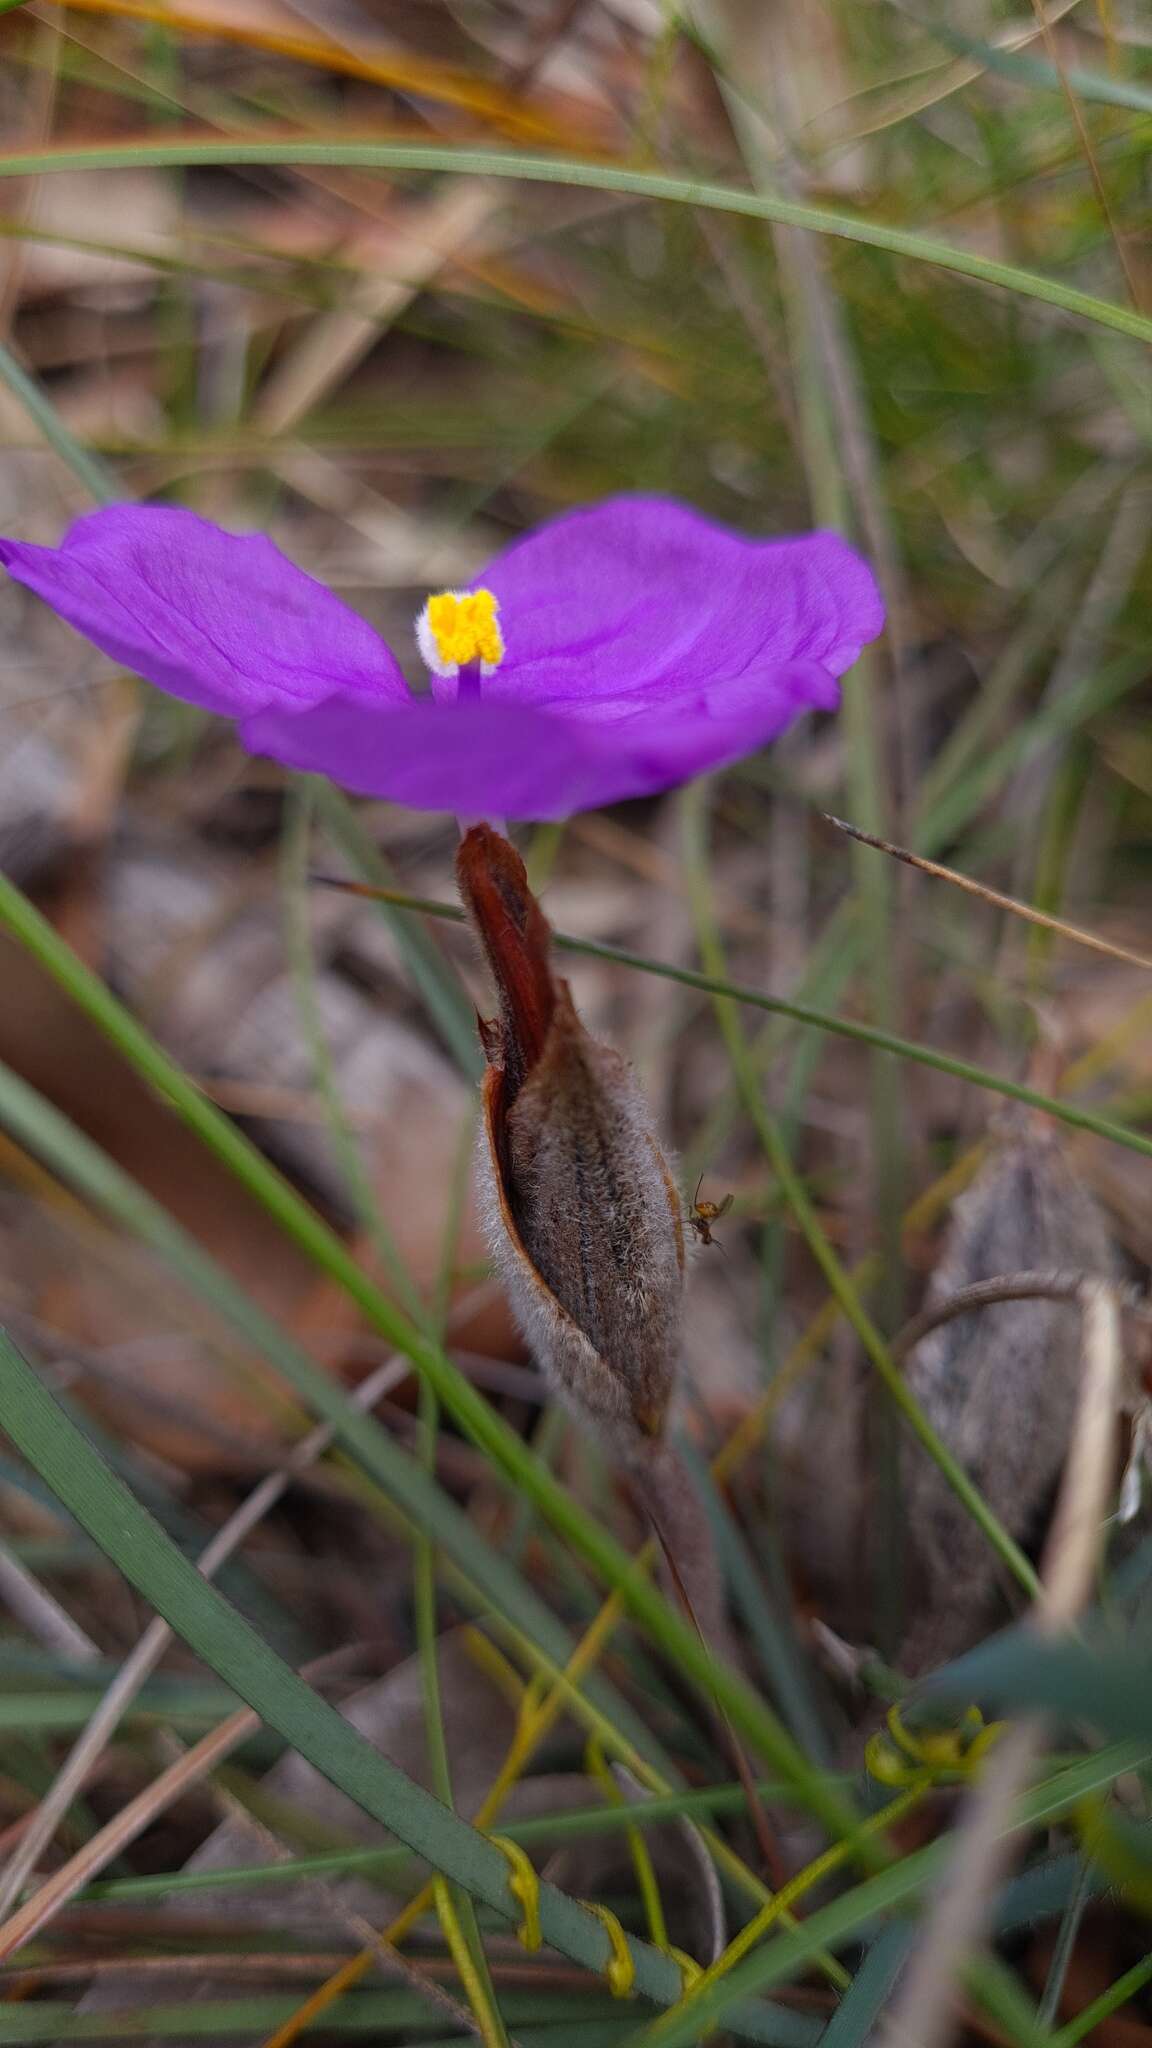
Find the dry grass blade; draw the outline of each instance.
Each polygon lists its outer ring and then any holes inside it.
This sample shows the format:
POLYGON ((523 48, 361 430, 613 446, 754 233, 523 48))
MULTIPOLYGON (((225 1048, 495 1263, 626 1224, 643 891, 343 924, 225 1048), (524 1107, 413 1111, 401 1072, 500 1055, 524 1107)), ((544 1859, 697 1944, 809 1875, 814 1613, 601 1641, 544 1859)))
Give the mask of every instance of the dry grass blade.
MULTIPOLYGON (((1111 632, 1134 588, 1147 551, 1152 522, 1152 496, 1141 472, 1122 491, 1078 612, 1063 635, 1059 652, 1037 708, 1042 713, 1056 709, 1099 666, 1111 632)), ((1058 738, 1050 737, 1039 750, 1023 761, 1005 795, 1022 816, 1040 817, 1064 748, 1058 738)), ((1032 871, 1033 851, 1026 835, 1017 853, 1015 872, 1018 888, 1032 871)))
POLYGON ((260 1727, 259 1717, 247 1708, 234 1714, 205 1736, 132 1800, 58 1870, 0 1928, 0 1961, 6 1961, 54 1919, 61 1909, 132 1843, 164 1811, 200 1781, 260 1727))
MULTIPOLYGON (((1043 1722, 1032 1717, 1017 1724, 996 1747, 960 1829, 954 1855, 930 1912, 915 1956, 881 2032, 879 2048, 943 2048, 957 2014, 954 2001, 957 1975, 981 1938, 999 1884, 1013 1853, 1014 1835, 1005 1830, 1005 1817, 1025 1788, 1043 1741, 1043 1722)), ((1041 1575, 1041 1590, 1031 1620, 1038 1636, 1058 1635, 1074 1623, 1090 1593, 1113 1478, 1114 1420, 1121 1393, 1122 1369, 1120 1306, 1115 1289, 1101 1282, 1083 1283, 1083 1374, 1071 1445, 1041 1575)))
MULTIPOLYGON (((819 155, 837 152, 929 110, 982 78, 985 68, 977 59, 965 57, 921 67, 882 89, 880 104, 854 122, 850 117, 862 97, 857 94, 829 109, 814 128, 814 151, 819 155)), ((1005 25, 987 33, 990 48, 1014 52, 1026 50, 1041 34, 1040 27, 1005 25)), ((1060 0, 1046 15, 1047 23, 1056 23, 1079 6, 1079 0, 1060 0)))
POLYGON ((55 1655, 70 1663, 81 1664, 99 1661, 100 1649, 58 1602, 5 1546, 0 1543, 0 1599, 23 1625, 55 1655))
POLYGON ((994 906, 1060 935, 1076 944, 1118 960, 1152 971, 1152 959, 1054 916, 870 832, 830 813, 820 813, 825 821, 847 835, 937 879, 942 879, 994 906))
MULTIPOLYGON (((8 1912, 138 1691, 155 1668, 173 1636, 169 1625, 158 1617, 151 1622, 117 1674, 45 1796, 0 1880, 0 1917, 8 1912)), ((201 1573, 211 1579, 284 1493, 291 1481, 321 1457, 332 1441, 333 1430, 324 1423, 309 1432, 277 1471, 267 1475, 219 1530, 198 1560, 201 1573)), ((360 1409, 369 1409, 406 1377, 410 1368, 405 1360, 389 1359, 348 1397, 360 1409)), ((75 1886, 58 1898, 52 1912, 74 1895, 75 1886)), ((79 1878, 81 1883, 89 1881, 90 1871, 79 1878)), ((89 1654, 99 1654, 90 1644, 89 1654)))
POLYGON ((1113 1475, 1114 1457, 1114 1421, 1120 1398, 1123 1365, 1119 1300, 1115 1288, 1092 1280, 1084 1284, 1084 1376, 1069 1456, 1041 1574, 1042 1589, 1034 1624, 1043 1634, 1058 1633, 1074 1624, 1090 1594, 1113 1475))
POLYGON ((409 204, 404 217, 403 252, 397 250, 393 274, 366 277, 350 294, 349 302, 316 318, 266 383, 254 411, 259 427, 270 436, 288 433, 311 408, 340 385, 357 364, 380 340, 383 331, 474 237, 492 213, 494 201, 491 185, 481 180, 461 180, 409 204))
POLYGON ((277 55, 405 93, 427 97, 464 110, 509 136, 561 145, 588 146, 587 124, 594 119, 594 109, 583 109, 584 121, 523 105, 516 94, 480 80, 463 70, 388 47, 353 51, 331 34, 306 36, 294 31, 290 15, 285 11, 283 28, 269 29, 236 19, 228 6, 202 12, 149 4, 147 0, 68 0, 71 10, 156 25, 182 36, 209 38, 277 55))
MULTIPOLYGON (((481 2033, 471 2009, 451 1994, 422 1963, 409 1958, 362 1914, 342 1900, 335 1884, 315 1878, 302 1887, 316 1926, 322 1928, 328 1923, 341 1928, 358 1943, 386 1978, 400 1978, 437 2009, 447 2013, 466 2035, 481 2033)), ((239 1820, 247 1833, 253 1835, 270 1862, 284 1861, 289 1853, 272 1829, 224 1792, 217 1797, 228 1818, 239 1820)), ((293 2024, 290 2020, 281 2031, 287 2036, 293 2024)), ((213 1957, 212 1970, 217 1970, 219 1958, 213 1957)), ((343 1965, 333 1962, 332 1967, 338 1971, 343 1965)), ((132 1964, 133 1979, 139 1966, 132 1964)))

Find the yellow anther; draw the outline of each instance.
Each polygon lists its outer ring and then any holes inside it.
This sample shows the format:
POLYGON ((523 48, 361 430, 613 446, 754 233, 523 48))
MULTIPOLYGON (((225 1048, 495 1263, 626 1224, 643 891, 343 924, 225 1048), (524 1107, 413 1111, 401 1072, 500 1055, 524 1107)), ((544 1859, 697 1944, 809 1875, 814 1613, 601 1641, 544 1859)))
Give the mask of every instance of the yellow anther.
POLYGON ((500 1850, 510 1866, 511 1872, 508 1882, 509 1891, 522 1908, 523 1917, 516 1936, 523 1947, 530 1952, 537 1950, 542 1942, 539 1900, 539 1880, 538 1875, 522 1847, 506 1837, 493 1834, 488 1837, 493 1846, 500 1850))
POLYGON ((471 663, 480 663, 490 670, 498 666, 504 655, 504 644, 498 621, 499 604, 493 593, 482 588, 471 592, 442 592, 429 597, 418 625, 422 650, 432 666, 440 672, 451 672, 471 663))
POLYGON ((607 1931, 612 1953, 603 1973, 609 1991, 616 1999, 631 1996, 635 1981, 635 1963, 622 1927, 615 1914, 598 1902, 582 1901, 587 1910, 599 1919, 607 1931))

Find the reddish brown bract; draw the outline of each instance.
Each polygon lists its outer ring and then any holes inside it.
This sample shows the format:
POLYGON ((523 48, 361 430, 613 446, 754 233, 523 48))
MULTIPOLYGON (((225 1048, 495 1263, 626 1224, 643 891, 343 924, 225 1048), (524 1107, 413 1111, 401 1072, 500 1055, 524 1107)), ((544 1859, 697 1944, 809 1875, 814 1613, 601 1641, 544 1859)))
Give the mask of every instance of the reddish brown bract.
POLYGON ((498 1020, 480 1027, 489 1066, 484 1088, 485 1138, 480 1164, 494 1258, 537 1360, 575 1411, 610 1436, 617 1451, 657 1438, 663 1429, 678 1367, 684 1248, 680 1201, 638 1083, 621 1055, 590 1037, 576 1013, 568 986, 551 971, 551 932, 528 886, 524 865, 506 840, 485 825, 468 832, 457 856, 461 890, 497 982, 498 1020))

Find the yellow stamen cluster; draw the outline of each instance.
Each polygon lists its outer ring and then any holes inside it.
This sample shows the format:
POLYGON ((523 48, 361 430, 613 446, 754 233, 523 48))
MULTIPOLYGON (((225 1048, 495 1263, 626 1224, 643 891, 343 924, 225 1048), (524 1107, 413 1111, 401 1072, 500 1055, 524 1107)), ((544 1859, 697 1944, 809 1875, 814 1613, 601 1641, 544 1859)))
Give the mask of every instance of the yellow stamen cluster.
POLYGON ((493 593, 482 588, 469 593, 443 592, 428 598, 425 613, 428 628, 440 659, 446 668, 457 668, 480 661, 489 669, 497 667, 504 655, 504 644, 498 621, 498 602, 493 593))

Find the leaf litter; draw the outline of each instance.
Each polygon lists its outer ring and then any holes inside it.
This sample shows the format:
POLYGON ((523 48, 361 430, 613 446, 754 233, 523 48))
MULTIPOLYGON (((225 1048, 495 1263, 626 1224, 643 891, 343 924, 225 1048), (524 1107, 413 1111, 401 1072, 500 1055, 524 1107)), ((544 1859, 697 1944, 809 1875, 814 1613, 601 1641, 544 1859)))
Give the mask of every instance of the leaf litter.
MULTIPOLYGON (((795 453, 796 317, 758 228, 726 224, 723 258, 692 221, 626 200, 509 187, 483 208, 478 240, 400 260, 423 201, 348 174, 138 172, 30 190, 11 338, 70 431, 95 443, 130 493, 169 493, 228 523, 268 524, 398 645, 429 588, 462 581, 506 539, 554 509, 636 483, 676 491, 738 526, 801 526, 811 485, 795 453)), ((945 863, 1143 952, 1147 790, 1140 741, 1145 675, 1111 684, 1109 664, 1138 647, 1149 568, 1137 527, 1102 616, 1100 554, 1145 449, 1121 341, 1091 353, 1056 322, 958 283, 857 250, 832 266, 857 349, 889 509, 913 594, 906 687, 924 690, 921 775, 977 710, 988 755, 947 783, 945 863), (977 690, 1025 612, 1035 560, 1068 569, 1077 662, 1060 771, 1051 779, 1052 663, 1024 647, 1012 688, 990 703, 977 690), (1032 752, 1049 774, 1042 808, 1020 813, 1016 773, 1032 752)), ((710 1454, 741 1429, 749 1445, 722 1498, 806 1667, 819 1667, 821 1627, 848 1643, 858 1681, 821 1676, 822 1711, 854 1773, 886 1671, 900 1690, 996 1631, 1022 1603, 930 1458, 900 1442, 906 1609, 893 1637, 876 1606, 877 1491, 896 1483, 876 1454, 869 1373, 804 1254, 741 1112, 711 1013, 694 993, 580 960, 574 996, 593 1036, 625 1049, 649 1088, 682 1196, 735 1192, 721 1259, 691 1248, 678 1423, 710 1454)), ((111 673, 7 588, 0 805, 2 862, 276 1164, 373 1258, 319 1089, 285 950, 276 865, 281 783, 155 700, 130 706, 119 741, 111 673)), ((419 26, 344 6, 308 29, 340 62, 164 31, 165 64, 139 24, 90 11, 59 75, 55 138, 141 124, 140 92, 184 118, 240 127, 260 105, 352 131, 400 119, 490 141, 482 104, 434 98, 460 66, 603 144, 643 133, 672 168, 741 162, 703 51, 638 7, 423 11, 419 26), (409 84, 368 75, 411 36, 409 84)), ((5 1150, 0 1208, 5 1318, 174 1529, 195 1544, 296 1441, 305 1420, 148 1256, 85 1217, 29 1154, 5 1150)), ((451 1334, 468 1369, 581 1498, 638 1546, 643 1522, 613 1460, 508 1373, 531 1366, 504 1302, 489 1288, 474 1207, 446 1247, 471 1096, 397 934, 370 904, 311 901, 316 1012, 375 1204, 422 1299, 481 1304, 451 1334)), ((966 63, 963 85, 917 23, 893 16, 874 70, 833 5, 792 55, 817 154, 803 174, 900 220, 929 189, 993 253, 1011 209, 1044 191, 1051 270, 1097 235, 1053 98, 966 63), (901 83, 936 63, 940 96, 921 119, 901 115, 901 83)), ((975 1092, 907 1069, 906 1195, 920 1199, 982 1141, 986 1158, 965 1192, 903 1238, 909 1313, 1008 1272, 1078 1272, 1141 1289, 1152 1263, 1143 1160, 1015 1111, 986 1128, 975 1092)), ((6 950, 1 1055, 92 1132, 348 1384, 380 1362, 356 1314, 61 1001, 6 950)), ((427 1776, 406 1535, 334 1460, 291 1488, 247 1547, 248 1588, 270 1632, 294 1622, 300 1658, 352 1648, 385 1668, 344 1707, 418 1779, 427 1776)), ((857 942, 832 923, 850 888, 848 862, 808 825, 807 805, 843 804, 843 730, 826 725, 723 786, 713 870, 733 978, 858 1014, 869 997, 857 942)), ((1039 1559, 1067 1453, 1081 1358, 1076 1308, 1041 1298, 974 1308, 920 1340, 906 1382, 1007 1531, 1039 1559)), ((554 924, 693 965, 670 807, 657 800, 522 846, 554 924)), ((902 1027, 1015 1074, 1027 1059, 1028 1013, 992 907, 951 903, 926 879, 900 901, 902 1027)), ((758 1067, 832 1241, 868 1289, 882 1232, 867 1195, 876 1142, 865 1053, 809 1046, 771 1019, 758 1067)), ((124 1854, 137 1878, 273 1860, 269 1841, 366 1839, 362 1819, 300 1762, 252 1753, 235 1784, 264 1820, 240 1818, 227 1785, 181 1803, 124 1854)), ((1089 1096, 1146 1127, 1145 983, 1120 962, 1079 960, 1057 940, 1039 977, 1067 1040, 1064 1085, 1090 1060, 1089 1096)), ((48 1597, 114 1662, 147 1619, 15 1460, 0 1473, 0 1533, 48 1597)), ((435 1476, 577 1633, 596 1597, 581 1567, 447 1425, 435 1444, 435 1476)), ((437 1652, 457 1804, 471 1812, 505 1757, 514 1708, 464 1650, 457 1588, 443 1575, 437 1652)), ((731 1757, 650 1640, 621 1627, 604 1664, 694 1788, 732 1776, 731 1757)), ((5 397, 2 526, 47 542, 85 505, 82 487, 5 397)), ((213 1902, 267 1960, 357 1940, 316 1894, 257 1887, 213 1902)), ((612 1901, 644 1933, 644 1899, 621 1835, 567 1836, 531 1853, 572 1894, 612 1901)), ((1110 1900, 1084 1917, 1058 1997, 1069 2022, 1140 1957, 1142 1923, 1110 1900)), ((413 893, 444 897, 453 843, 444 823, 368 806, 364 824, 413 893)), ((676 1945, 710 1963, 717 1933, 681 1830, 646 1830, 676 1945)), ((593 1800, 577 1718, 564 1718, 507 1813, 572 1812, 593 1800)), ((31 1625, 37 1606, 9 1612, 6 1691, 67 1698, 79 1677, 31 1625)), ((192 1893, 167 1905, 145 1947, 205 1963, 187 2002, 201 2020, 224 1994, 192 1893)), ((130 1727, 86 1789, 90 1822, 106 1819, 161 1767, 155 1736, 130 1727)), ((47 1733, 0 1789, 0 1826, 18 1832, 66 1746, 47 1733)), ((1134 66, 1133 28, 1120 8, 1112 32, 1080 19, 1060 29, 1080 66, 1134 66)), ((6 19, 5 127, 24 139, 19 90, 56 59, 6 19)), ((63 1918, 39 1937, 46 1955, 140 1949, 107 1906, 102 1940, 63 1918)), ((76 2007, 149 2010, 157 1988, 127 1960, 76 2007)), ((336 1884, 335 1897, 379 1924, 411 1893, 336 1884)), ((726 1625, 739 1660, 772 1687, 731 1587, 726 1625)), ((462 933, 432 940, 458 994, 476 978, 462 933)), ((760 1847, 745 1813, 721 1838, 757 1882, 760 1847)), ((792 1985, 793 2018, 831 2009, 825 1973, 792 1985)), ((400 1442, 416 1440, 411 1385, 379 1411, 400 1442)), ((1148 2034, 1138 1987, 1098 2038, 1148 2034)), ((1132 160, 1124 114, 1098 112, 1118 166, 1132 160)), ((177 1688, 206 1674, 175 1644, 162 1669, 177 1688)), ((778 1810, 791 1876, 813 1843, 778 1810)), ((251 11, 265 39, 300 30, 272 8, 251 11)), ((730 1931, 759 1908, 728 1876, 730 1931)), ((922 1813, 927 1830, 952 1824, 955 1786, 922 1813)), ((1039 1937, 1024 1964, 1035 1996, 1051 1960, 1039 1937)), ((883 687, 875 697, 881 752, 896 741, 883 687)), ((500 1988, 512 1953, 484 1928, 500 1988)), ((988 2025, 970 2003, 956 2023, 975 2039, 988 2025)), ((1126 1781, 1119 1802, 1142 1816, 1142 1787, 1126 1781)), ((1141 1558, 1142 1521, 1117 1548, 1141 1558)), ((444 1964, 434 1935, 412 1954, 444 1964)))

